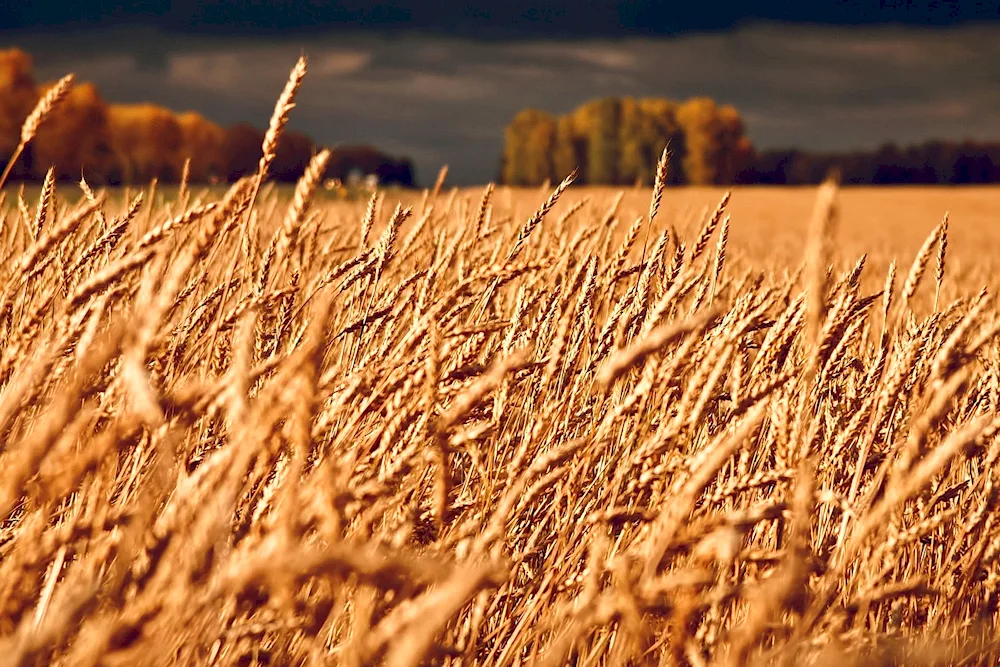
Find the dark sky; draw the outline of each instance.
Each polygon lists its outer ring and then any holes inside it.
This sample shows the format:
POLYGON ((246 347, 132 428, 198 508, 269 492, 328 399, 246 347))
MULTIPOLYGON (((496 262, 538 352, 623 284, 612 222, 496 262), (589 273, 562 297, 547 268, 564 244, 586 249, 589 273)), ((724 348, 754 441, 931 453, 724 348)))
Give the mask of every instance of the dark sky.
POLYGON ((449 163, 454 183, 480 183, 495 177, 505 122, 527 105, 561 114, 592 98, 609 95, 658 96, 679 99, 705 94, 742 111, 752 140, 759 146, 841 150, 937 138, 1000 139, 1000 0, 927 0, 715 2, 648 0, 615 3, 586 0, 499 0, 494 2, 322 0, 118 0, 24 2, 0 0, 0 48, 17 45, 34 55, 38 80, 49 80, 71 71, 97 85, 108 102, 154 102, 178 110, 194 109, 222 124, 245 121, 264 126, 296 56, 305 51, 311 66, 290 125, 326 145, 366 143, 415 159, 418 179, 428 182, 442 163, 449 163))
POLYGON ((998 19, 998 0, 780 0, 711 2, 655 0, 629 0, 617 3, 606 0, 495 0, 463 3, 456 0, 185 0, 49 0, 45 2, 20 2, 8 0, 6 9, 0 7, 0 26, 18 29, 45 27, 142 23, 172 30, 223 33, 279 33, 328 29, 419 29, 474 37, 557 36, 570 38, 588 36, 670 35, 693 31, 729 29, 747 21, 772 20, 839 25, 856 25, 893 23, 946 26, 962 22, 998 19))

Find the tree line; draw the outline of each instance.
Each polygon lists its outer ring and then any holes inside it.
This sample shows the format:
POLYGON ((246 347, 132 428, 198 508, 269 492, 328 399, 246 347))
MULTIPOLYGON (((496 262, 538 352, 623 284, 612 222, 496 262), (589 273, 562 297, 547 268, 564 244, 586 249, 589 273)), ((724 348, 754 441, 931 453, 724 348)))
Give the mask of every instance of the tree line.
POLYGON ((796 150, 758 151, 745 135, 745 125, 739 112, 730 105, 721 105, 704 96, 680 102, 654 98, 625 98, 595 99, 562 116, 535 109, 524 109, 506 126, 499 178, 504 184, 533 186, 558 181, 578 167, 578 183, 622 186, 653 183, 657 160, 664 146, 669 145, 671 154, 668 183, 701 185, 756 184, 804 185, 820 183, 831 172, 838 173, 843 183, 873 185, 896 184, 960 184, 1000 182, 1000 143, 931 141, 903 148, 890 143, 871 151, 825 153, 796 150))
POLYGON ((669 145, 673 156, 668 177, 671 184, 730 184, 751 165, 752 146, 746 137, 743 120, 737 110, 729 105, 719 105, 708 97, 698 97, 682 102, 651 98, 604 98, 588 102, 567 114, 558 116, 536 109, 527 109, 518 113, 506 128, 499 180, 510 185, 534 185, 560 180, 575 168, 579 168, 577 183, 615 185, 652 184, 658 159, 665 145, 669 145))
POLYGON ((797 150, 781 150, 764 152, 755 156, 754 163, 738 176, 736 183, 792 185, 801 184, 819 184, 831 170, 839 174, 841 182, 849 184, 878 185, 909 184, 977 184, 1000 183, 1000 143, 968 141, 957 142, 930 141, 905 147, 890 143, 875 150, 838 153, 813 153, 797 150))
MULTIPOLYGON (((231 182, 256 171, 265 132, 244 122, 225 128, 194 112, 177 113, 154 104, 108 104, 92 83, 76 83, 58 108, 49 116, 14 167, 10 178, 24 180, 41 179, 51 167, 58 179, 79 180, 82 172, 90 183, 111 185, 148 182, 154 178, 162 182, 178 182, 187 161, 191 183, 231 182)), ((54 83, 38 84, 34 78, 32 57, 19 49, 0 51, 0 170, 18 143, 21 125, 39 99, 54 83)), ((378 175, 380 182, 412 186, 415 178, 410 160, 393 158, 369 146, 352 146, 333 149, 324 178, 346 179, 352 171, 378 175)), ((316 148, 310 137, 289 130, 282 135, 270 173, 277 181, 295 181, 301 176, 316 148)))

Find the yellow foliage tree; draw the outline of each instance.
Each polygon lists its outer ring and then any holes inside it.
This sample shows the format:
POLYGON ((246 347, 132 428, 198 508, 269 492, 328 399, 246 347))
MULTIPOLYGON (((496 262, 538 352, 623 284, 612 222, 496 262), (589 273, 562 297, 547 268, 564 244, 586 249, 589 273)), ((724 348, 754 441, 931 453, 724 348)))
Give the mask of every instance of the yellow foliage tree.
POLYGON ((620 150, 618 170, 619 182, 624 183, 640 183, 646 185, 651 184, 655 171, 655 162, 651 162, 651 155, 645 150, 648 140, 647 125, 644 110, 635 98, 625 98, 621 101, 620 112, 620 150))
POLYGON ((184 134, 180 123, 175 115, 168 109, 150 104, 110 105, 109 110, 111 142, 116 158, 121 167, 123 181, 131 183, 143 183, 155 178, 163 180, 175 180, 179 178, 183 162, 184 134))
POLYGON ((289 182, 297 180, 304 172, 314 152, 314 147, 311 139, 302 133, 293 131, 286 131, 281 137, 277 146, 274 160, 270 168, 270 177, 277 180, 289 182))
POLYGON ((615 185, 652 184, 663 148, 669 147, 672 156, 667 173, 667 183, 715 184, 732 183, 753 163, 753 148, 746 137, 742 118, 736 109, 728 105, 719 106, 709 98, 695 98, 679 104, 666 99, 625 97, 593 100, 558 118, 537 110, 526 110, 517 115, 506 131, 502 178, 506 184, 535 185, 551 177, 561 178, 574 168, 580 167, 579 183, 615 185))
POLYGON ((226 137, 226 133, 224 129, 195 112, 191 111, 178 115, 177 120, 182 133, 181 163, 186 159, 190 159, 189 178, 192 182, 205 182, 214 177, 222 179, 226 176, 226 162, 223 149, 226 137))
POLYGON ((732 105, 723 105, 717 109, 718 124, 717 129, 717 141, 720 147, 720 154, 718 158, 718 171, 716 175, 716 183, 731 183, 735 181, 739 173, 748 166, 752 156, 752 147, 749 141, 745 136, 745 128, 743 120, 738 111, 732 105))
MULTIPOLYGON (((92 83, 82 83, 72 87, 64 100, 52 113, 40 129, 33 143, 33 154, 32 175, 39 179, 52 167, 57 178, 78 179, 83 175, 91 182, 104 182, 114 179, 116 168, 115 156, 110 144, 110 134, 108 124, 108 107, 92 83)), ((54 83, 44 85, 39 92, 43 95, 54 83)))
POLYGON ((649 170, 646 182, 651 184, 655 174, 655 169, 664 148, 668 146, 675 157, 669 165, 667 181, 676 184, 685 182, 683 166, 680 156, 684 155, 685 147, 684 134, 677 120, 677 103, 669 100, 657 98, 644 98, 637 101, 641 111, 642 134, 643 138, 642 146, 645 156, 643 163, 649 170))
MULTIPOLYGON (((574 170, 583 166, 586 160, 586 140, 576 131, 572 117, 568 116, 560 116, 556 122, 556 136, 552 159, 554 172, 557 180, 563 178, 574 170)), ((584 178, 578 178, 578 182, 583 182, 584 178)), ((582 177, 586 175, 581 173, 582 177)))
POLYGON ((585 172, 587 182, 594 184, 614 184, 619 182, 618 175, 620 148, 620 133, 621 101, 615 98, 604 98, 587 103, 582 107, 577 115, 578 120, 585 130, 587 153, 585 172))
POLYGON ((683 130, 685 140, 684 169, 689 183, 703 185, 732 183, 752 153, 752 148, 744 135, 744 124, 739 112, 730 105, 719 106, 711 99, 702 97, 688 100, 677 109, 677 119, 683 130))
POLYGON ((33 62, 28 54, 18 49, 0 50, 0 165, 6 163, 19 141, 21 126, 40 97, 32 74, 33 62))
POLYGON ((505 183, 517 185, 539 185, 553 178, 553 154, 555 149, 557 128, 555 118, 550 114, 534 109, 526 109, 516 115, 512 122, 507 126, 505 134, 505 147, 502 166, 502 179, 505 183))
POLYGON ((677 110, 677 119, 683 130, 685 138, 685 153, 683 159, 683 164, 688 183, 696 185, 715 184, 718 174, 718 159, 721 146, 718 141, 719 127, 716 103, 708 97, 697 97, 682 103, 677 110))

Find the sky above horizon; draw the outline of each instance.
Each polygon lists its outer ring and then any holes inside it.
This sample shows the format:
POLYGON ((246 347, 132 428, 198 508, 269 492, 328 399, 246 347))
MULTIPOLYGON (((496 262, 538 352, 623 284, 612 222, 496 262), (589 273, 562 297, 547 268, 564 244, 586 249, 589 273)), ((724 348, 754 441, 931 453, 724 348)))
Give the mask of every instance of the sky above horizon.
MULTIPOLYGON (((0 11, 0 47, 20 47, 32 54, 40 82, 74 72, 80 80, 95 82, 107 102, 152 102, 180 111, 192 109, 223 125, 245 121, 263 128, 298 54, 308 54, 311 66, 289 125, 325 145, 368 143, 414 161, 419 182, 427 184, 442 164, 450 164, 450 183, 477 184, 496 178, 505 125, 517 111, 528 106, 564 114, 587 100, 610 95, 653 96, 680 100, 703 94, 740 109, 750 138, 760 148, 794 147, 823 151, 871 148, 885 142, 910 143, 933 139, 1000 139, 1000 23, 995 3, 956 3, 953 15, 938 9, 950 3, 930 3, 935 11, 870 13, 845 11, 846 2, 826 3, 828 14, 800 17, 790 2, 762 3, 755 17, 719 9, 714 20, 704 12, 657 22, 657 1, 635 0, 631 9, 650 18, 643 30, 622 21, 602 32, 588 19, 572 20, 573 12, 544 16, 521 25, 507 17, 508 35, 486 37, 473 25, 425 25, 435 15, 411 11, 406 21, 323 22, 306 31, 302 26, 227 25, 224 11, 211 26, 185 24, 183 17, 196 5, 175 0, 161 16, 150 12, 156 2, 144 3, 146 13, 123 11, 92 20, 72 16, 61 27, 0 11), (846 25, 853 15, 861 25, 846 25)), ((354 0, 355 7, 421 8, 416 1, 377 4, 354 0)), ((536 5, 519 0, 521 10, 536 5)), ((572 4, 559 0, 545 7, 572 4)))

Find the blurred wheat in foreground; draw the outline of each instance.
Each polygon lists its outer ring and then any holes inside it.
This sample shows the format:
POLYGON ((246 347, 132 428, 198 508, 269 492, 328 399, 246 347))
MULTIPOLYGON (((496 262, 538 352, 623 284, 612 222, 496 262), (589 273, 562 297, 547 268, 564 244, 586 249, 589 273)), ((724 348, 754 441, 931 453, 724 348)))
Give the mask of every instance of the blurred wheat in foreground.
POLYGON ((1 665, 278 664, 496 665, 993 664, 1000 654, 996 641, 1000 538, 996 517, 1000 418, 1000 320, 988 291, 964 278, 949 286, 946 221, 933 230, 916 257, 877 276, 865 271, 867 259, 836 256, 837 189, 830 183, 819 190, 804 264, 757 272, 729 242, 728 195, 681 237, 660 212, 668 156, 664 154, 648 214, 625 218, 618 198, 589 202, 563 184, 536 197, 534 214, 517 214, 509 190, 462 198, 437 186, 417 202, 325 205, 314 194, 328 154, 319 152, 288 203, 261 184, 306 68, 301 61, 279 101, 258 172, 213 201, 182 186, 176 202, 138 193, 120 204, 82 182, 77 196, 47 178, 37 203, 12 195, 2 207, 0 290, 0 642, 1 665))

